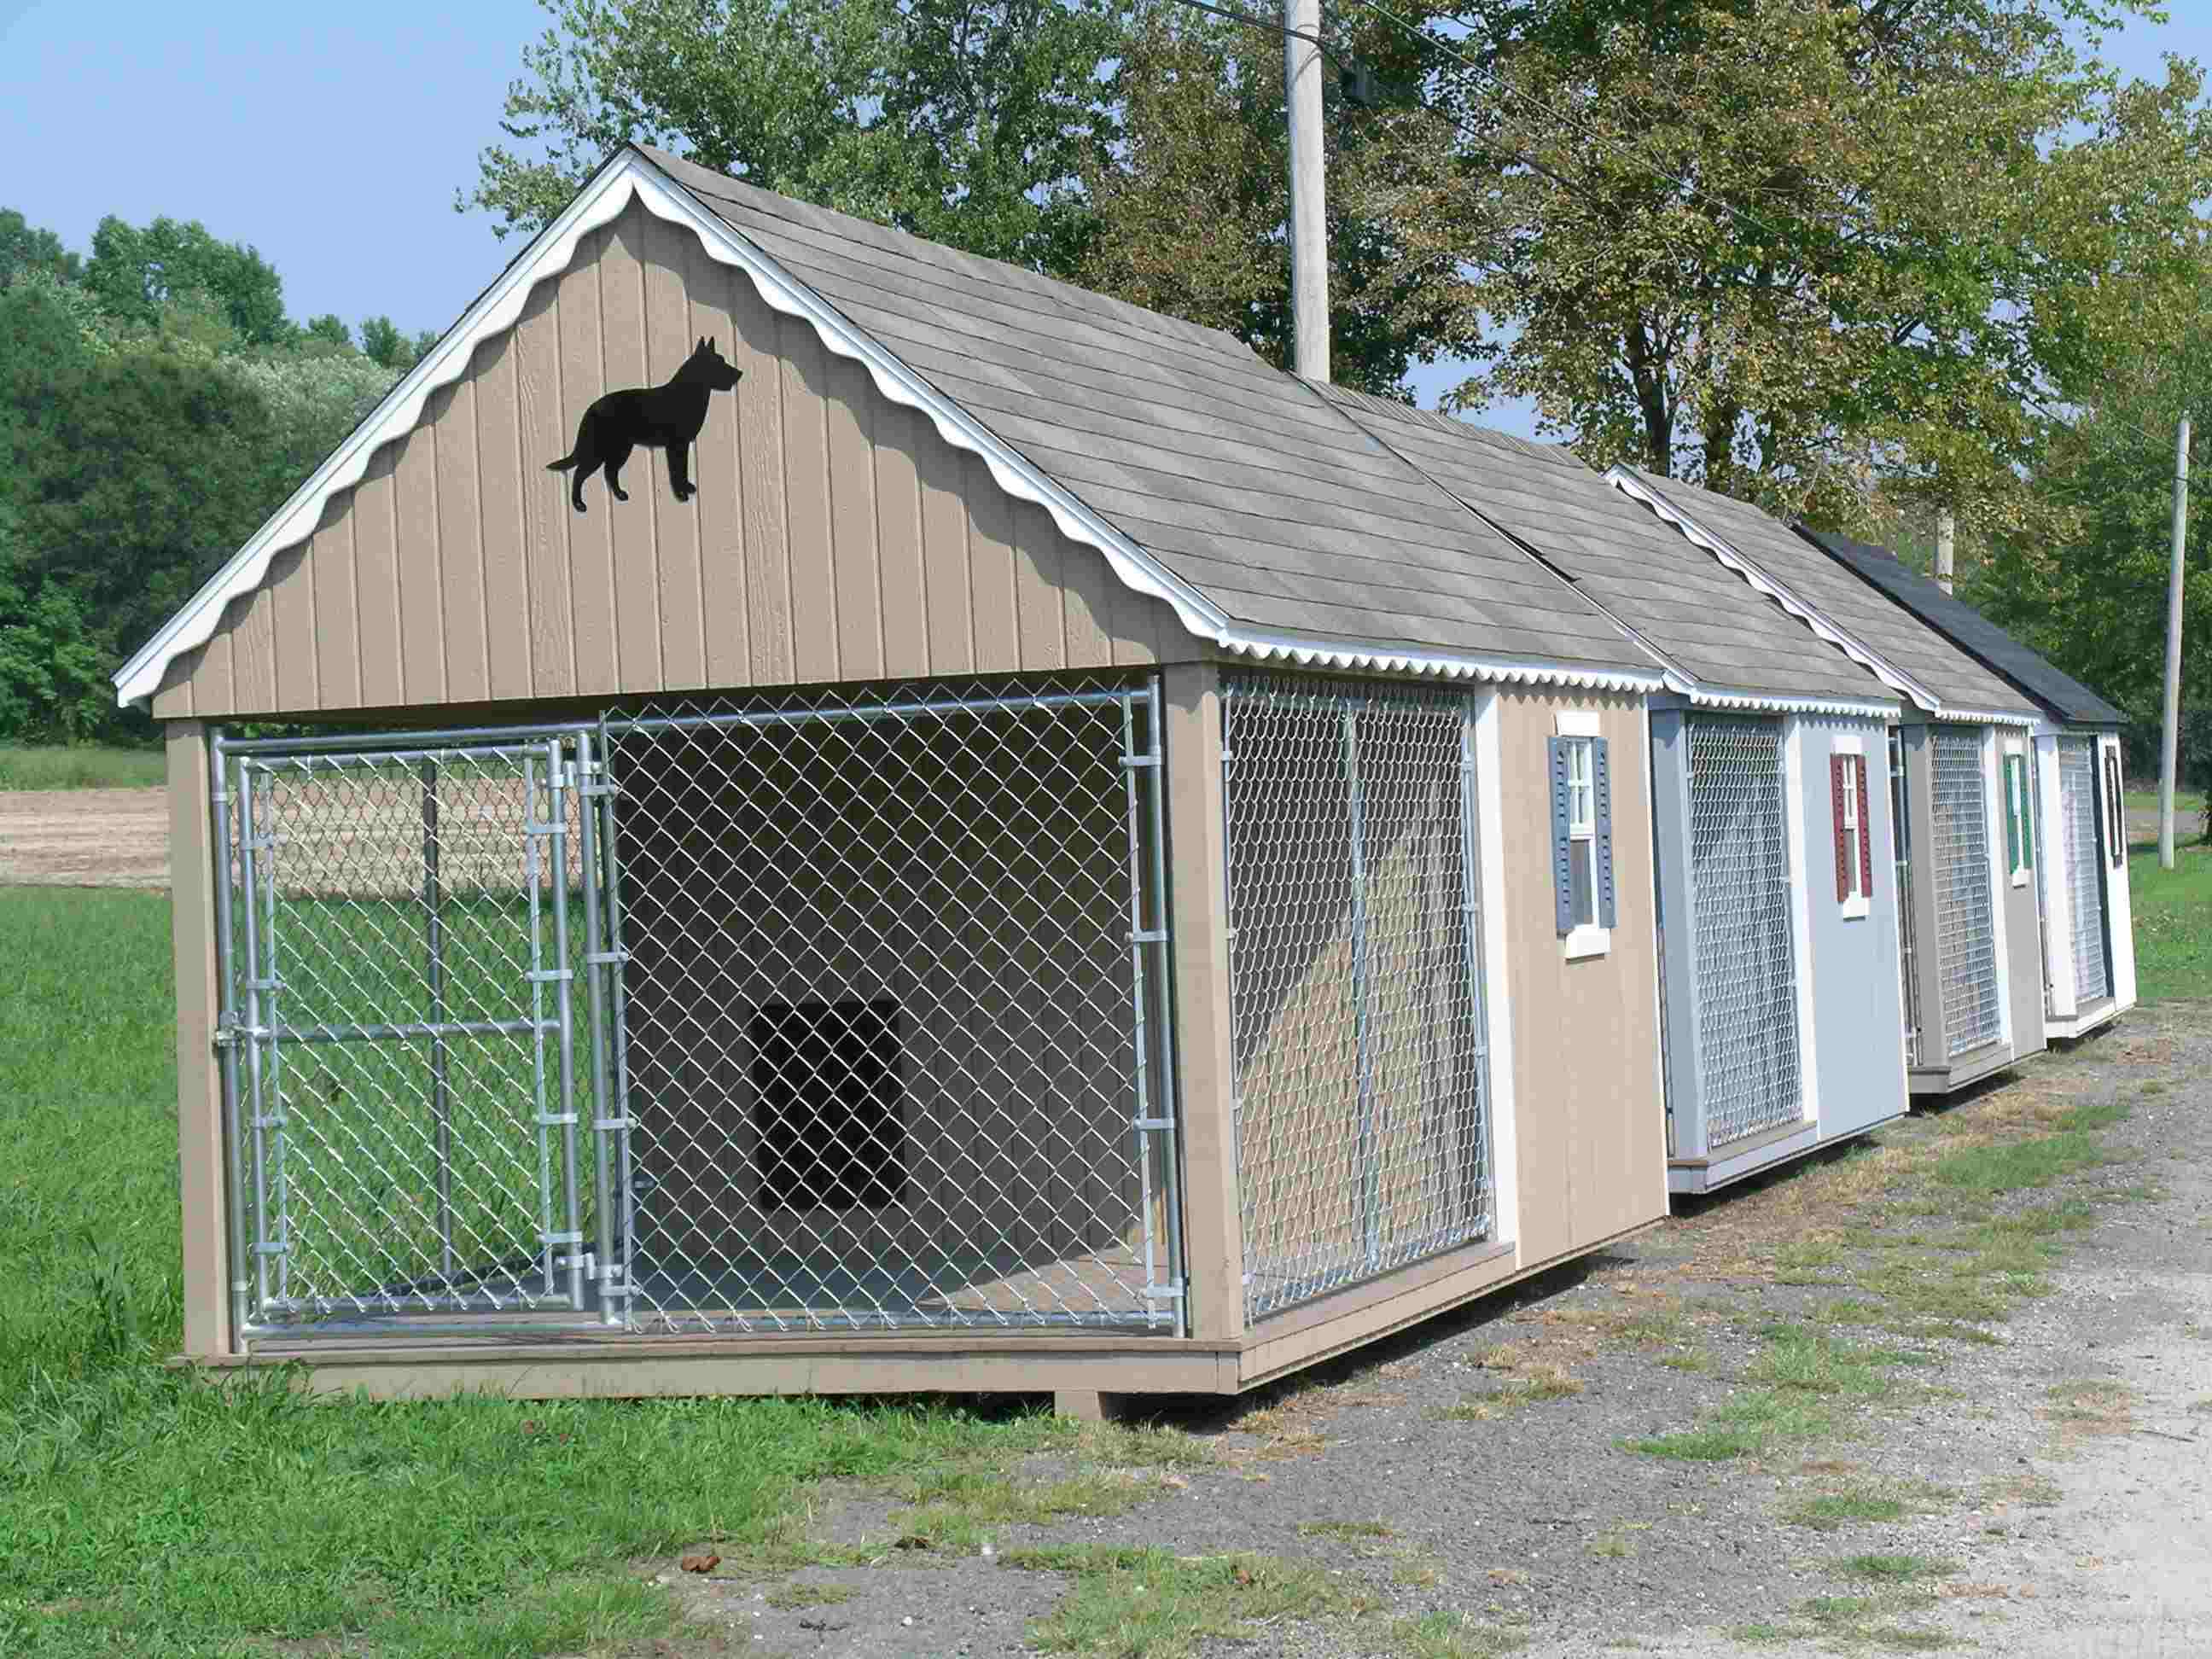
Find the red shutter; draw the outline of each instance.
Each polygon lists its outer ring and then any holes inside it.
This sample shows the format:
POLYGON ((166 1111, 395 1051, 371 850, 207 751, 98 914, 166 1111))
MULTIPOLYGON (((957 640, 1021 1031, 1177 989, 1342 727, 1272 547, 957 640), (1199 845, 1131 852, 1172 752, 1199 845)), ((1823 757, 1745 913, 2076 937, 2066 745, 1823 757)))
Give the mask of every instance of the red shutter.
POLYGON ((1831 755, 1832 808, 1835 851, 1836 896, 1839 903, 1849 899, 1850 887, 1849 856, 1844 819, 1845 756, 1831 755))
POLYGON ((1873 890, 1872 876, 1871 836, 1866 760, 1862 757, 1856 759, 1853 769, 1856 781, 1860 841, 1859 854, 1861 873, 1861 890, 1870 901, 1873 890))

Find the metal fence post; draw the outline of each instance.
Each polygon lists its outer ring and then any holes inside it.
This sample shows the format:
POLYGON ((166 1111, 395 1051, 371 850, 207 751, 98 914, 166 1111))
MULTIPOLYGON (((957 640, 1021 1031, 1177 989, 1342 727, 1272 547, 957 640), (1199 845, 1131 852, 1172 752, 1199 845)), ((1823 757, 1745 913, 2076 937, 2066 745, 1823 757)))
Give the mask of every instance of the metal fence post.
POLYGON ((1361 1188, 1362 1226, 1368 1267, 1376 1267, 1381 1258, 1378 1128, 1371 1032, 1372 999, 1369 972, 1368 906, 1364 800, 1357 723, 1358 701, 1347 698, 1341 714, 1345 768, 1348 791, 1352 968, 1358 1109, 1358 1138, 1361 1188))
POLYGON ((425 915, 426 975, 430 1024, 438 1029, 431 1039, 433 1111, 435 1139, 439 1219, 442 1269, 450 1279, 456 1267, 453 1247, 452 1127, 446 1034, 445 957, 440 857, 438 763, 427 757, 419 764, 422 789, 422 900, 425 915))
POLYGON ((240 1017, 237 1007, 238 978, 234 909, 236 902, 232 866, 234 826, 231 811, 238 765, 225 752, 223 733, 219 726, 210 732, 210 763, 214 775, 211 795, 215 862, 218 1012, 222 1087, 222 1127, 228 1194, 226 1208, 228 1243, 232 1329, 234 1335, 247 1326, 253 1280, 250 1275, 245 1210, 247 1202, 240 1120, 239 1048, 240 1017))

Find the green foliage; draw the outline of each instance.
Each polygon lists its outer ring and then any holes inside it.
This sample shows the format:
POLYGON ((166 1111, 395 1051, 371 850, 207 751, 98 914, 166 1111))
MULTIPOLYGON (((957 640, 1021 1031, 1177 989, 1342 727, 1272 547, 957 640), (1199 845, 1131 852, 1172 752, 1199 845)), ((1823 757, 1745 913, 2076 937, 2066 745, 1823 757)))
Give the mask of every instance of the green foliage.
POLYGON ((2125 88, 2076 51, 2084 9, 2064 0, 1991 7, 1978 0, 1813 0, 1803 5, 1591 0, 1561 5, 1473 0, 1436 27, 1432 97, 1397 118, 1398 138, 1340 182, 1385 208, 1405 242, 1403 274, 1451 319, 1451 345, 1483 363, 1456 395, 1462 407, 1527 396, 1594 461, 1625 459, 1831 521, 1857 519, 1875 485, 1955 505, 1968 523, 2024 518, 2021 473, 2049 432, 2051 393, 2090 382, 2112 325, 2103 294, 2126 292, 2157 317, 2179 310, 2166 285, 2172 238, 2212 188, 2212 161, 2195 69, 2177 64, 2162 88, 2125 88))
POLYGON ((541 228, 610 151, 633 139, 654 143, 777 191, 879 221, 970 252, 1068 275, 1087 236, 1088 214, 1075 185, 1091 136, 1104 132, 1109 111, 1099 75, 1121 43, 1114 10, 1101 0, 544 0, 554 26, 523 54, 526 77, 510 91, 501 129, 526 149, 486 148, 477 188, 456 202, 500 214, 501 233, 541 228))
POLYGON ((112 215, 102 219, 94 233, 92 257, 83 267, 83 285, 98 297, 106 313, 120 322, 150 326, 158 322, 163 303, 195 290, 211 295, 221 315, 244 342, 262 346, 289 339, 293 328, 285 317, 279 276, 249 245, 221 242, 198 221, 180 224, 162 216, 143 227, 133 227, 112 215))
POLYGON ((2146 850, 2130 858, 2130 880, 2140 995, 2146 1003, 2185 1000, 2212 1001, 2212 854, 2194 850, 2178 856, 2174 871, 2160 870, 2154 852, 2146 850))
POLYGON ((58 235, 51 230, 29 225, 21 213, 13 209, 0 209, 0 288, 4 288, 23 273, 38 270, 58 279, 72 280, 79 274, 79 257, 65 249, 58 235))
POLYGON ((83 745, 24 747, 0 744, 0 791, 46 791, 85 788, 139 788, 161 787, 166 779, 166 757, 160 750, 83 745))

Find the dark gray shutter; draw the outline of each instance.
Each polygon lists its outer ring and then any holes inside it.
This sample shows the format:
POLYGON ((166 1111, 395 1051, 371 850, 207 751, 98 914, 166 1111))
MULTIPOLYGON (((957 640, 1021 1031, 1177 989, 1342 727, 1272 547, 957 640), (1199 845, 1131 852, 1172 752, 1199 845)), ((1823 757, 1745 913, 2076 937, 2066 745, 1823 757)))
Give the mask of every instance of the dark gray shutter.
POLYGON ((1608 929, 1615 924, 1616 912, 1610 806, 1608 741, 1601 738, 1592 740, 1597 897, 1597 922, 1608 929))
POLYGON ((1554 736, 1547 739, 1551 784, 1553 868, 1555 884, 1555 910, 1557 932, 1563 935, 1572 931, 1571 875, 1570 856, 1568 763, 1566 743, 1554 736))

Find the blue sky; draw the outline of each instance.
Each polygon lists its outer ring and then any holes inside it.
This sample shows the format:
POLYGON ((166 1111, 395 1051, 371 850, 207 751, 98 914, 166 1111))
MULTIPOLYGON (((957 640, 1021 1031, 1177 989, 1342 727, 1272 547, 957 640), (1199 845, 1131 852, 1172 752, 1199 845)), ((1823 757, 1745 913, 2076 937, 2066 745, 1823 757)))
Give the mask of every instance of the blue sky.
MULTIPOLYGON (((84 250, 100 216, 198 218, 222 239, 252 242, 283 276, 288 310, 297 319, 333 311, 351 323, 383 312, 409 331, 447 325, 513 252, 494 240, 489 215, 453 211, 454 193, 474 182, 477 150, 494 139, 505 88, 520 72, 520 51, 550 21, 533 0, 386 0, 375 8, 331 8, 258 0, 195 7, 131 0, 0 0, 0 202, 84 250)), ((2173 23, 2135 25, 2108 46, 2109 54, 2134 73, 2153 75, 2165 52, 2212 61, 2212 8, 2203 0, 2175 0, 2173 23)), ((1430 405, 1459 376, 1441 364, 1416 376, 1421 402, 1430 405)), ((1491 421, 1526 431, 1527 411, 1498 410, 1491 421)))

